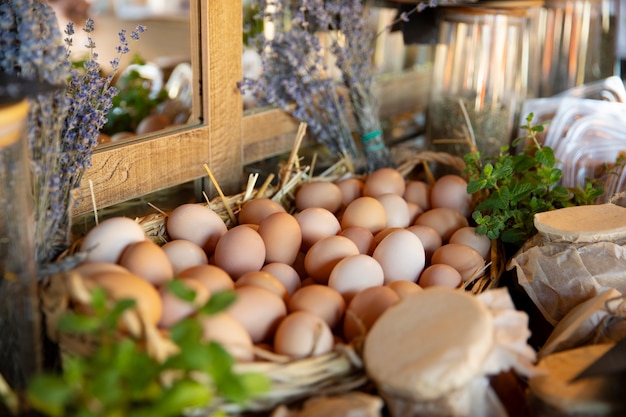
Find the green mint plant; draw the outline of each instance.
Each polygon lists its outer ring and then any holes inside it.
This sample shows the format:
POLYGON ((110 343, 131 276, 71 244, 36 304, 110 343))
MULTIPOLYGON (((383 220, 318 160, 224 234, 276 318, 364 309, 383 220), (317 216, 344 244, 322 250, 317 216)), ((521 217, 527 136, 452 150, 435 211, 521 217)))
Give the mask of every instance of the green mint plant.
MULTIPOLYGON (((254 373, 235 373, 233 369, 234 359, 222 346, 215 342, 202 340, 202 327, 196 315, 183 320, 170 328, 170 338, 177 348, 165 361, 159 361, 147 352, 145 341, 119 335, 119 325, 122 314, 136 305, 134 300, 120 300, 111 307, 103 290, 97 289, 92 293, 91 314, 68 311, 61 318, 58 324, 60 331, 89 335, 97 340, 95 351, 89 355, 67 355, 60 373, 42 373, 30 381, 26 395, 28 406, 45 416, 56 417, 103 417, 107 416, 144 417, 181 417, 191 408, 205 410, 207 416, 226 416, 219 408, 223 402, 242 404, 269 389, 269 381, 265 375, 254 373)), ((218 313, 233 302, 234 294, 231 290, 216 294, 198 311, 198 316, 218 313)), ((196 294, 174 281, 168 289, 184 300, 192 301, 196 294)))
POLYGON ((510 146, 502 147, 499 155, 483 159, 479 151, 464 155, 468 180, 467 192, 472 195, 475 205, 472 217, 476 224, 476 232, 492 239, 499 239, 503 242, 520 246, 525 241, 537 232, 534 226, 534 214, 569 206, 593 204, 604 191, 595 180, 588 180, 584 187, 565 187, 560 185, 562 171, 558 168, 553 149, 548 146, 542 146, 537 138, 538 134, 544 131, 546 123, 532 125, 533 115, 531 112, 526 119, 526 124, 520 127, 526 131, 526 135, 513 141, 512 146, 516 146, 522 141, 529 143, 522 151, 516 154, 511 153, 510 146))

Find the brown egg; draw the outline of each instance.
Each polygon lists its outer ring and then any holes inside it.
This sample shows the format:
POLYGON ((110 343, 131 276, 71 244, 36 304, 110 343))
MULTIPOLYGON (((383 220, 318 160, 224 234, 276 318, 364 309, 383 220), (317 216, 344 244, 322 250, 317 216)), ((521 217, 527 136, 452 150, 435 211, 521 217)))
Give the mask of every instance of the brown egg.
POLYGON ((143 317, 150 323, 156 325, 161 318, 163 308, 160 296, 156 288, 144 279, 131 273, 127 273, 110 271, 103 271, 84 278, 85 283, 89 289, 100 287, 114 300, 131 299, 136 300, 136 307, 143 317))
POLYGON ((467 181, 459 175, 449 174, 437 179, 433 185, 431 191, 431 200, 432 208, 445 207, 453 209, 459 212, 465 217, 471 216, 471 195, 467 193, 467 181))
POLYGON ((420 240, 423 244, 427 263, 431 263, 430 262, 433 252, 443 245, 441 236, 438 231, 433 228, 429 226, 421 225, 413 225, 405 229, 415 234, 420 240))
POLYGON ((239 224, 260 224, 261 221, 270 214, 277 212, 286 212, 285 208, 277 202, 274 201, 268 198, 254 198, 256 199, 249 200, 243 204, 238 215, 238 220, 239 224))
POLYGON ((95 261, 100 262, 117 263, 125 247, 131 243, 142 241, 146 239, 145 233, 139 224, 130 218, 122 217, 112 217, 101 222, 90 230, 85 236, 81 242, 80 247, 80 252, 86 253, 86 261, 93 262, 95 261))
POLYGON ((171 239, 183 239, 191 241, 204 249, 207 254, 212 254, 219 239, 226 233, 227 229, 226 225, 221 217, 206 205, 187 203, 177 207, 168 215, 166 225, 167 231, 171 239))
POLYGON ((344 298, 334 289, 324 285, 317 284, 313 283, 306 285, 297 290, 292 296, 287 307, 289 312, 302 311, 306 311, 316 315, 323 319, 331 328, 335 328, 340 323, 345 311, 346 305, 344 298))
POLYGON ((110 138, 110 142, 115 142, 136 137, 136 134, 133 132, 123 131, 113 134, 110 138))
POLYGON ((356 226, 364 227, 374 234, 385 228, 387 223, 385 207, 379 201, 372 197, 364 196, 356 199, 349 204, 344 211, 341 220, 341 229, 345 229, 349 227, 356 226))
POLYGON ((410 180, 406 182, 406 187, 403 196, 406 201, 417 204, 424 212, 431 209, 430 195, 431 191, 431 185, 423 181, 415 180, 410 180))
POLYGON ((169 328, 183 319, 193 314, 208 301, 210 294, 207 288, 198 280, 191 278, 181 278, 176 281, 183 283, 186 288, 195 292, 195 297, 193 301, 188 301, 180 298, 171 292, 166 287, 162 287, 159 291, 163 306, 163 310, 159 325, 166 328, 169 328))
POLYGON ((479 235, 475 233, 475 228, 471 226, 467 226, 459 229, 450 237, 449 243, 460 243, 471 247, 477 251, 485 260, 489 260, 491 256, 491 240, 485 235, 479 235))
POLYGON ((307 250, 317 241, 325 237, 336 235, 341 229, 339 221, 334 214, 326 209, 317 207, 312 207, 303 210, 295 214, 294 217, 299 223, 302 235, 302 249, 307 250))
POLYGON ((377 197, 383 194, 391 193, 403 196, 406 187, 404 178, 400 172, 392 168, 380 168, 369 174, 364 181, 363 196, 377 197))
POLYGON ((398 294, 401 299, 412 293, 418 292, 424 290, 421 286, 414 282, 410 281, 406 281, 400 280, 402 281, 392 281, 385 285, 386 287, 390 288, 398 294))
POLYGON ((198 265, 187 268, 181 271, 178 275, 179 278, 192 278, 197 280, 203 284, 209 291, 212 294, 222 291, 233 290, 234 288, 234 282, 227 272, 220 268, 214 265, 210 265, 198 265))
POLYGON ((82 277, 86 277, 90 275, 102 272, 106 272, 110 271, 113 272, 130 273, 130 271, 124 267, 120 265, 112 263, 104 262, 83 262, 71 270, 76 273, 77 273, 82 277))
POLYGON ((305 256, 304 263, 306 271, 317 283, 326 284, 332 270, 339 261, 347 256, 359 254, 359 250, 355 244, 349 239, 343 236, 336 235, 327 237, 320 240, 311 247, 305 256))
POLYGON ((456 269, 449 265, 445 264, 433 264, 426 268, 422 273, 418 281, 419 287, 426 288, 437 286, 441 286, 453 288, 457 288, 462 284, 463 280, 462 276, 456 269))
POLYGON ((286 305, 280 297, 266 289, 254 286, 242 286, 235 289, 236 301, 225 310, 244 326, 252 338, 253 343, 258 343, 271 340, 275 330, 281 320, 286 316, 287 312, 286 305))
POLYGON ((182 271, 188 268, 199 265, 204 265, 208 264, 208 259, 206 254, 200 246, 190 241, 182 239, 176 239, 168 242, 162 246, 163 251, 165 252, 172 265, 174 274, 176 275, 182 271))
POLYGON ((407 207, 409 211, 409 224, 413 224, 418 216, 424 212, 424 211, 420 206, 416 204, 411 202, 407 202, 407 207))
POLYGON ((206 341, 213 341, 220 344, 237 362, 249 362, 254 360, 254 347, 251 337, 243 325, 229 314, 224 312, 208 316, 204 315, 199 317, 199 321, 202 327, 202 339, 206 341))
POLYGON ((235 288, 248 285, 261 287, 277 295, 283 299, 283 301, 288 302, 290 295, 286 288, 278 278, 268 272, 262 271, 251 271, 245 273, 239 277, 235 284, 235 288))
POLYGON ((386 194, 383 194, 375 198, 384 206, 386 217, 386 228, 395 227, 402 227, 400 228, 408 227, 410 223, 410 214, 408 206, 405 200, 400 195, 390 193, 386 194))
POLYGON ((484 258, 475 250, 467 245, 455 243, 449 243, 436 250, 431 259, 432 264, 446 264, 455 268, 461 275, 464 281, 466 281, 473 277, 481 276, 485 263, 484 258))
POLYGON ((302 232, 299 222, 291 214, 284 212, 277 212, 269 215, 260 222, 258 229, 258 233, 261 237, 265 246, 265 262, 269 263, 274 262, 279 262, 288 264, 292 264, 301 248, 302 240, 302 232))
POLYGON ((426 211, 417 218, 414 224, 419 225, 423 225, 431 227, 436 230, 440 235, 444 244, 448 242, 453 233, 457 230, 463 227, 467 227, 469 224, 468 219, 456 210, 445 207, 439 207, 426 211))
POLYGON ((334 346, 334 339, 331 330, 325 321, 315 315, 305 311, 296 311, 286 316, 277 327, 274 338, 274 351, 279 354, 286 355, 296 359, 319 356, 331 352, 334 346))
POLYGON ((384 275, 382 267, 373 257, 363 254, 358 254, 346 257, 339 261, 333 269, 328 280, 328 286, 336 290, 343 296, 348 304, 355 294, 368 287, 384 285, 384 275))
POLYGON ((384 280, 385 284, 397 280, 403 280, 416 282, 425 265, 425 253, 424 248, 420 240, 416 235, 409 231, 404 229, 400 229, 392 232, 379 243, 373 253, 372 257, 381 265, 384 272, 384 280))
POLYGON ((292 266, 287 264, 274 262, 275 263, 268 263, 262 267, 261 271, 267 272, 271 274, 281 281, 291 296, 295 291, 301 287, 300 277, 297 272, 292 266))
POLYGON ((215 249, 214 258, 215 264, 225 270, 235 281, 243 274, 250 271, 259 271, 262 267, 265 261, 266 250, 262 237, 256 231, 246 226, 240 225, 232 228, 227 231, 218 242, 215 249))
POLYGON ((173 267, 167 255, 163 249, 155 243, 150 240, 144 240, 144 241, 132 243, 125 248, 118 263, 133 273, 145 279, 149 282, 158 286, 174 278, 173 267))
POLYGON ((358 248, 360 253, 363 254, 371 255, 375 247, 375 243, 374 236, 369 230, 363 227, 357 226, 351 226, 353 227, 348 227, 341 231, 339 234, 348 238, 354 242, 358 248))
POLYGON ((353 297, 346 310, 344 321, 343 330, 344 337, 346 341, 351 341, 358 337, 364 337, 374 323, 387 309, 395 304, 400 298, 398 294, 390 288, 385 286, 376 286, 367 288, 358 293, 353 297))
POLYGON ((397 227, 389 227, 391 228, 386 228, 380 231, 374 235, 374 243, 375 247, 374 248, 387 236, 391 233, 398 230, 402 230, 405 228, 397 227))
POLYGON ((147 134, 153 132, 164 129, 170 125, 171 125, 171 120, 167 116, 160 114, 153 114, 147 116, 140 121, 135 131, 136 134, 139 135, 147 134))
POLYGON ((336 183, 340 190, 342 194, 342 206, 345 207, 350 203, 357 198, 362 196, 363 188, 363 181, 358 178, 352 177, 339 180, 336 183))
POLYGON ((297 189, 295 197, 295 206, 298 211, 301 211, 307 208, 318 207, 326 209, 334 213, 342 206, 342 193, 340 189, 335 183, 327 181, 316 180, 316 181, 305 182, 297 189))

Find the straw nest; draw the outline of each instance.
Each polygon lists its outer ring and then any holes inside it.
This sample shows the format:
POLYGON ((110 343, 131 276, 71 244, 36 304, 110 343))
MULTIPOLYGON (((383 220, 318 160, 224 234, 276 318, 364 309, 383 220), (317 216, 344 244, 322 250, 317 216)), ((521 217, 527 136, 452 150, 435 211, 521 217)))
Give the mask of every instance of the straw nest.
MULTIPOLYGON (((229 412, 252 411, 269 411, 280 405, 315 395, 346 392, 362 386, 367 382, 357 343, 339 345, 330 353, 317 357, 295 360, 261 350, 256 357, 263 357, 252 363, 236 363, 236 370, 261 372, 268 376, 272 383, 272 389, 264 395, 247 404, 245 410, 234 404, 225 404, 223 408, 229 412)), ((355 175, 351 160, 344 158, 317 176, 311 176, 313 165, 301 166, 297 156, 297 152, 293 152, 287 164, 280 169, 278 186, 270 186, 271 175, 265 183, 257 187, 255 177, 251 176, 245 191, 238 194, 227 196, 223 195, 207 167, 207 171, 218 191, 219 196, 200 204, 207 205, 221 216, 230 228, 235 224, 238 211, 243 204, 250 199, 264 197, 271 198, 283 204, 289 211, 293 211, 294 194, 299 184, 313 179, 331 181, 346 176, 355 175)), ((42 303, 49 336, 58 343, 65 354, 85 355, 93 349, 93 340, 75 335, 63 334, 55 329, 55 323, 59 316, 76 302, 88 301, 89 294, 78 275, 61 273, 45 281, 41 286, 42 303)), ((445 153, 405 150, 395 155, 397 169, 407 178, 418 173, 433 182, 431 167, 437 164, 445 165, 462 174, 465 165, 462 159, 445 153)), ((157 357, 167 355, 170 343, 158 329, 148 326, 139 318, 133 323, 125 323, 133 337, 145 338, 147 347, 157 357)), ((498 243, 492 244, 492 257, 495 261, 467 284, 466 290, 477 293, 496 286, 504 264, 498 243)), ((169 240, 165 226, 168 213, 159 212, 136 219, 150 239, 161 244, 169 240)), ((192 411, 191 415, 203 415, 203 410, 192 411)))

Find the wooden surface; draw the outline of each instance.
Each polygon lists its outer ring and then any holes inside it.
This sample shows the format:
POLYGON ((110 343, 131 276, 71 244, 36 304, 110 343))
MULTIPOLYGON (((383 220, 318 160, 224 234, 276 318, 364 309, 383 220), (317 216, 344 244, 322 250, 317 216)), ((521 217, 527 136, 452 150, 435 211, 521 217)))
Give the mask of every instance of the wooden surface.
MULTIPOLYGON (((242 17, 240 0, 218 1, 193 0, 192 6, 200 17, 198 21, 192 20, 190 34, 194 75, 199 94, 195 95, 194 111, 195 125, 168 131, 119 145, 98 149, 94 154, 91 168, 87 170, 79 189, 75 191, 74 215, 81 215, 93 211, 89 181, 93 183, 96 207, 104 208, 151 193, 207 176, 203 166, 207 164, 225 193, 234 194, 242 191, 244 165, 289 152, 292 148, 298 124, 291 116, 279 110, 269 110, 244 116, 242 98, 236 86, 241 77, 242 40, 240 31, 242 17)), ((429 70, 415 70, 380 77, 377 81, 381 118, 390 118, 396 115, 423 109, 428 101, 430 74, 429 70)), ((209 195, 215 195, 213 187, 208 188, 209 195)))

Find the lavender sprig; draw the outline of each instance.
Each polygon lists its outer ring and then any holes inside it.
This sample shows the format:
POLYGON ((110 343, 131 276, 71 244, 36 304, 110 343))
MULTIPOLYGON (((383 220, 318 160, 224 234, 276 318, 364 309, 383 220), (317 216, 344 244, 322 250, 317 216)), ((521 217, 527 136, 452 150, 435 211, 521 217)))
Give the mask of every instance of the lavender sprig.
MULTIPOLYGON (((102 75, 93 40, 89 36, 87 44, 89 55, 82 68, 73 68, 69 59, 73 41, 74 29, 72 24, 68 25, 63 38, 58 27, 58 22, 52 9, 47 3, 34 0, 13 0, 0 2, 0 48, 3 52, 0 58, 0 67, 4 72, 26 78, 36 79, 58 85, 67 85, 66 89, 57 93, 39 95, 30 101, 28 129, 35 222, 34 238, 37 264, 41 266, 53 262, 70 244, 71 212, 71 191, 78 186, 85 170, 90 166, 92 153, 98 142, 99 131, 106 121, 105 116, 111 107, 116 91, 111 85, 113 77, 118 68, 119 56, 128 52, 128 42, 125 31, 121 32, 117 58, 111 62, 112 70, 108 75, 102 75)), ((130 35, 136 40, 146 28, 139 26, 130 35)), ((83 30, 89 33, 93 32, 94 22, 88 19, 83 30)))

